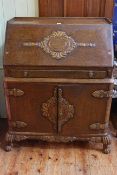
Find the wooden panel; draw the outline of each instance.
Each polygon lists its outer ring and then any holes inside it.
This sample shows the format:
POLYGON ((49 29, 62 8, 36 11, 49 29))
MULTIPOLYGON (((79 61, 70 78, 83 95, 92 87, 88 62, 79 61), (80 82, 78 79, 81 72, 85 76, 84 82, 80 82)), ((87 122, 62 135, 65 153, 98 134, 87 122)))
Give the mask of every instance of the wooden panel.
POLYGON ((105 16, 112 19, 113 11, 114 0, 62 0, 64 1, 56 0, 44 0, 46 1, 41 0, 38 2, 40 2, 39 6, 40 10, 40 16, 67 16, 76 16, 83 17, 87 16, 94 17, 103 17, 105 16))
MULTIPOLYGON (((7 32, 7 36, 6 40, 5 51, 10 53, 5 55, 4 60, 4 65, 11 65, 28 66, 26 65, 35 66, 68 66, 72 67, 77 66, 84 67, 93 67, 91 66, 100 67, 113 67, 113 62, 112 58, 113 52, 107 52, 112 50, 111 36, 112 38, 111 25, 109 30, 109 25, 102 25, 107 24, 104 20, 88 19, 85 20, 85 30, 81 24, 84 24, 84 19, 75 18, 75 24, 80 24, 78 25, 72 26, 74 19, 70 20, 69 18, 61 20, 60 21, 67 24, 61 25, 51 25, 56 24, 58 19, 53 19, 53 20, 46 18, 43 20, 34 19, 30 18, 30 24, 38 24, 38 26, 33 25, 29 25, 29 18, 27 24, 22 21, 28 20, 24 18, 19 18, 9 23, 7 32), (66 42, 71 44, 69 46, 72 52, 66 55, 65 59, 60 58, 60 61, 54 57, 52 57, 51 53, 57 53, 53 46, 47 46, 47 50, 42 48, 40 48, 33 46, 24 46, 23 43, 27 42, 36 42, 38 37, 38 41, 43 41, 47 37, 51 35, 48 41, 54 44, 57 40, 58 45, 55 45, 56 49, 58 47, 58 53, 61 51, 61 54, 63 54, 67 51, 64 40, 58 40, 58 37, 54 36, 54 42, 52 40, 53 36, 52 31, 62 30, 69 36, 75 40, 75 42, 84 43, 95 43, 96 47, 78 47, 74 49, 72 48, 72 44, 69 39, 65 39, 66 42), (21 23, 18 25, 11 25, 17 23, 18 21, 21 23), (43 24, 40 28, 39 24, 43 22, 43 24), (21 43, 21 47, 19 47, 19 43, 21 43), (48 26, 46 21, 48 21, 48 26), (59 47, 59 42, 61 43, 59 47), (60 49, 59 48, 63 50, 59 50, 60 49), (26 58, 24 59, 21 58, 26 58)), ((61 35, 64 39, 64 35, 61 35)))
POLYGON ((63 11, 64 12, 63 8, 64 6, 64 1, 62 0, 40 0, 39 3, 40 10, 39 10, 40 12, 40 16, 46 17, 53 16, 63 16, 64 15, 63 11))
POLYGON ((105 16, 109 18, 112 18, 113 12, 114 0, 106 0, 105 9, 105 16))
POLYGON ((87 7, 86 12, 87 10, 87 16, 91 16, 89 17, 96 16, 94 17, 104 16, 105 2, 107 1, 103 0, 104 1, 100 0, 88 0, 87 3, 87 7))
POLYGON ((85 1, 86 2, 85 0, 65 0, 64 3, 64 16, 82 16, 80 17, 85 16, 86 16, 85 5, 86 5, 85 1))

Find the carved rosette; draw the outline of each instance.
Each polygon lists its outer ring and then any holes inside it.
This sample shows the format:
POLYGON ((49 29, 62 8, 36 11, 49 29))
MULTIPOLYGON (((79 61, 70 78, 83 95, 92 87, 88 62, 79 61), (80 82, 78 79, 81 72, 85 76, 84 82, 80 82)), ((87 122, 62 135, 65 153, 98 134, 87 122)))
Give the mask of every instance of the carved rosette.
POLYGON ((47 37, 45 37, 43 41, 39 43, 41 44, 39 45, 45 52, 50 54, 53 58, 59 59, 63 57, 66 57, 66 55, 72 52, 77 46, 77 44, 72 37, 68 36, 65 32, 61 31, 56 31, 58 32, 53 32, 52 34, 47 37))
POLYGON ((48 102, 43 103, 42 106, 41 110, 42 112, 42 116, 47 119, 51 122, 54 129, 56 130, 57 128, 57 89, 54 90, 54 95, 48 100, 46 101, 48 102))
POLYGON ((58 132, 61 132, 62 126, 67 122, 74 117, 74 106, 70 104, 69 103, 66 99, 62 97, 63 94, 62 89, 59 88, 58 91, 58 132))

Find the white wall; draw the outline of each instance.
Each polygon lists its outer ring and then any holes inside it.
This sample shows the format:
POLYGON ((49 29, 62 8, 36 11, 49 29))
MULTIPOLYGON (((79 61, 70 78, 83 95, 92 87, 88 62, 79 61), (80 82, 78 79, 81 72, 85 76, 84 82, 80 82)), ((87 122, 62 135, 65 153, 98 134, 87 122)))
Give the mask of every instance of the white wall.
POLYGON ((29 17, 37 17, 38 15, 38 0, 0 0, 0 116, 2 117, 6 117, 5 102, 3 92, 3 74, 3 52, 5 36, 6 24, 7 21, 12 18, 16 16, 29 17))

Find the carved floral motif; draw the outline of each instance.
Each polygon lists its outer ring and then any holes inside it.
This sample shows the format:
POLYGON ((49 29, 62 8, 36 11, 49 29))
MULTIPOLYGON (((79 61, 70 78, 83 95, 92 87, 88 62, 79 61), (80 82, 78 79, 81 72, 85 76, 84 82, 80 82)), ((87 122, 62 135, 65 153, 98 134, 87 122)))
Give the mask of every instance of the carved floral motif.
POLYGON ((45 101, 42 105, 41 112, 42 110, 42 116, 49 120, 52 124, 55 130, 56 130, 57 126, 57 89, 54 90, 54 94, 49 100, 48 99, 46 103, 45 101))
POLYGON ((18 142, 23 140, 30 139, 34 139, 46 141, 51 142, 63 142, 67 143, 65 142, 81 141, 85 141, 97 143, 102 143, 103 145, 103 152, 106 154, 110 153, 111 149, 111 139, 110 135, 103 136, 97 137, 98 136, 92 137, 68 137, 57 135, 52 136, 40 135, 36 133, 35 134, 30 132, 31 133, 24 134, 26 133, 16 133, 14 132, 10 133, 8 132, 6 136, 6 140, 7 144, 5 148, 6 151, 11 151, 12 147, 13 147, 13 143, 14 141, 18 141, 18 142))
POLYGON ((64 99, 62 95, 63 95, 62 89, 59 88, 58 91, 58 132, 61 132, 62 126, 67 122, 74 117, 74 109, 73 105, 69 104, 69 103, 65 98, 64 99))
POLYGON ((48 36, 43 39, 43 41, 37 42, 25 42, 24 41, 23 46, 28 47, 36 47, 34 46, 42 48, 46 53, 50 54, 53 58, 58 59, 64 58, 65 57, 69 54, 77 47, 94 47, 97 45, 94 43, 79 43, 75 41, 72 37, 67 35, 64 31, 55 31, 53 32, 48 36))

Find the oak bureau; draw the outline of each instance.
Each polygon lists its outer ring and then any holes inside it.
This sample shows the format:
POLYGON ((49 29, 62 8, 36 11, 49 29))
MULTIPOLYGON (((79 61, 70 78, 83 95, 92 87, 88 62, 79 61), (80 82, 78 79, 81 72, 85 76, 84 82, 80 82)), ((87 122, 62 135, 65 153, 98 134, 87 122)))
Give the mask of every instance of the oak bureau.
POLYGON ((111 103, 113 93, 117 93, 113 89, 113 53, 112 30, 112 26, 109 20, 105 18, 15 18, 7 22, 7 26, 4 56, 4 70, 5 74, 4 79, 4 86, 5 92, 9 126, 9 130, 6 136, 6 140, 7 144, 6 149, 7 151, 11 150, 12 144, 15 141, 20 141, 28 139, 37 139, 52 142, 90 141, 104 144, 103 145, 103 153, 109 153, 111 141, 108 128, 111 103))

